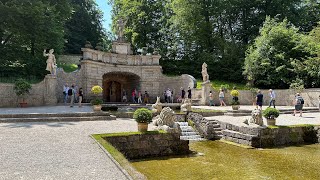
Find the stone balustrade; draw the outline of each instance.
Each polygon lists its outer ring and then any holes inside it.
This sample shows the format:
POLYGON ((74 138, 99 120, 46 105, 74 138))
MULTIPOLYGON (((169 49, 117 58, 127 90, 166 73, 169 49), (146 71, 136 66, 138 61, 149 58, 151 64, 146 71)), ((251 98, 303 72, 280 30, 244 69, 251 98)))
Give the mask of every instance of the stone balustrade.
POLYGON ((160 55, 141 55, 121 54, 113 53, 109 52, 105 52, 87 48, 82 48, 83 56, 83 60, 90 60, 95 61, 112 64, 128 65, 137 66, 146 66, 159 65, 159 61, 161 57, 160 55))

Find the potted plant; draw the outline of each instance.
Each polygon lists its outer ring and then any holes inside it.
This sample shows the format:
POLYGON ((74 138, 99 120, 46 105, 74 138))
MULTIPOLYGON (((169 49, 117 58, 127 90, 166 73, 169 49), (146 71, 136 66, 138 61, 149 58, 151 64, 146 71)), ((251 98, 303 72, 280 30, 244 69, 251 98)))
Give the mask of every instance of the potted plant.
POLYGON ((20 107, 27 107, 27 102, 25 102, 25 96, 30 93, 30 89, 32 88, 31 84, 24 79, 20 79, 22 78, 18 79, 17 79, 14 85, 14 89, 17 96, 21 98, 22 98, 22 102, 18 103, 20 104, 20 107))
POLYGON ((152 122, 152 112, 149 110, 145 108, 140 108, 138 109, 134 112, 133 117, 135 119, 138 124, 138 130, 141 132, 146 132, 148 128, 148 123, 152 122))
POLYGON ((100 86, 96 85, 97 86, 93 86, 91 90, 91 92, 96 96, 92 101, 91 99, 91 103, 93 106, 93 110, 96 111, 101 111, 103 101, 99 98, 97 96, 102 93, 103 89, 100 86))
POLYGON ((240 108, 239 104, 240 106, 239 98, 238 98, 240 94, 238 90, 236 90, 235 86, 232 91, 231 90, 230 94, 232 97, 232 103, 231 103, 233 111, 234 110, 238 110, 240 108))
POLYGON ((275 118, 277 118, 279 116, 280 112, 280 111, 274 108, 268 107, 267 109, 263 111, 263 115, 267 120, 267 124, 268 126, 273 125, 273 127, 276 123, 275 118))

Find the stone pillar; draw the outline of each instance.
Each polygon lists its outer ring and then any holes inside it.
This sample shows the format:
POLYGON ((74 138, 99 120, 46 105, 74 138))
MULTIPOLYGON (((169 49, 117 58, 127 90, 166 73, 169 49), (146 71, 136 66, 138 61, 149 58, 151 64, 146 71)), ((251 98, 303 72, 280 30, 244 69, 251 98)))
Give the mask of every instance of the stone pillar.
POLYGON ((205 81, 207 82, 202 83, 201 96, 202 97, 200 103, 202 105, 208 105, 209 103, 209 93, 212 88, 211 85, 210 81, 205 81))
POLYGON ((45 76, 45 80, 44 81, 45 85, 43 91, 44 101, 44 105, 56 105, 57 103, 56 88, 57 90, 57 80, 56 76, 54 76, 49 74, 45 76))

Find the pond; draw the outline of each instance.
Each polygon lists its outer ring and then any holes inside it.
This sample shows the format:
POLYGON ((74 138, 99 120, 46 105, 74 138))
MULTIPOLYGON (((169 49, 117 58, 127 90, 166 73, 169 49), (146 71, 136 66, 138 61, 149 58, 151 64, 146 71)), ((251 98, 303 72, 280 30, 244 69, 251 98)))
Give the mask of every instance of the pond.
POLYGON ((307 145, 270 149, 248 149, 232 145, 217 141, 205 141, 201 142, 190 142, 190 149, 204 155, 194 155, 182 157, 171 157, 150 159, 134 162, 131 163, 137 170, 146 175, 148 179, 228 179, 319 179, 320 175, 320 144, 307 145))

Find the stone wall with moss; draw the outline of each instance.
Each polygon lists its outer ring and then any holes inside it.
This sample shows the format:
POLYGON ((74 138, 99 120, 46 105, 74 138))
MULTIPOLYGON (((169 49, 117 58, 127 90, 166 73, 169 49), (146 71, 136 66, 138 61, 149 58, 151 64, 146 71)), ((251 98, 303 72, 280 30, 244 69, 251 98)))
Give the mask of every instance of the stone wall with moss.
POLYGON ((161 133, 157 134, 147 134, 125 135, 117 136, 103 137, 107 141, 122 153, 123 153, 126 158, 131 159, 138 159, 150 157, 164 156, 173 155, 184 155, 190 153, 189 146, 189 141, 180 140, 180 134, 168 133, 161 133))

